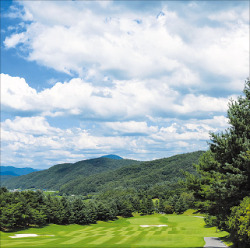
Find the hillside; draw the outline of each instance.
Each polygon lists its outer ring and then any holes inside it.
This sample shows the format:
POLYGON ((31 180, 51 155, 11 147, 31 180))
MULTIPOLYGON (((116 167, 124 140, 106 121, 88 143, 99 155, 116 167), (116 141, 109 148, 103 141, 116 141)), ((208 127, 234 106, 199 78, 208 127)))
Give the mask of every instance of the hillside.
POLYGON ((133 160, 121 159, 112 159, 104 157, 82 161, 72 164, 58 164, 46 170, 35 172, 5 181, 3 185, 11 189, 16 188, 26 189, 29 188, 35 188, 55 190, 60 190, 61 193, 72 194, 84 194, 82 195, 118 188, 134 188, 138 190, 145 190, 150 188, 155 185, 172 184, 176 183, 181 178, 183 178, 183 171, 195 173, 195 169, 193 168, 193 164, 198 162, 199 158, 203 152, 201 151, 172 156, 168 158, 159 159, 145 162, 141 162, 133 160))
POLYGON ((119 160, 101 157, 103 158, 100 158, 85 160, 74 163, 73 164, 69 163, 55 165, 46 170, 34 172, 30 174, 12 178, 1 183, 9 189, 18 188, 24 189, 31 188, 37 188, 44 189, 59 190, 61 186, 73 180, 78 180, 79 178, 82 180, 92 175, 107 171, 111 171, 119 168, 125 166, 133 164, 140 163, 138 161, 125 159, 119 159, 119 160))
POLYGON ((32 172, 38 171, 40 171, 29 167, 23 168, 19 168, 11 166, 0 166, 0 177, 1 181, 9 179, 15 177, 28 174, 32 172))
POLYGON ((184 177, 182 171, 187 171, 195 174, 195 170, 193 167, 193 163, 197 163, 199 158, 203 152, 199 151, 197 152, 183 154, 161 159, 129 165, 109 172, 105 172, 90 176, 86 178, 81 177, 81 176, 76 179, 70 181, 66 184, 62 186, 60 190, 62 193, 73 194, 83 194, 94 193, 108 190, 118 188, 126 188, 130 187, 143 190, 147 189, 155 185, 165 184, 166 182, 171 183, 176 183, 179 179, 184 177))

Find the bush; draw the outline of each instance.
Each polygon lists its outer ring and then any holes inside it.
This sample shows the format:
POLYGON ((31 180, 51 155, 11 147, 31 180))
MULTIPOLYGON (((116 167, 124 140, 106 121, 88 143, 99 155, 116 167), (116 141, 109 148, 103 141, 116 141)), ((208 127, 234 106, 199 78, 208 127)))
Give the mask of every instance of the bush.
POLYGON ((168 204, 166 206, 165 204, 164 212, 167 214, 173 214, 174 213, 174 209, 173 206, 172 206, 168 204))
POLYGON ((230 234, 232 238, 235 243, 236 247, 245 248, 250 247, 250 197, 245 197, 239 206, 233 207, 232 210, 231 214, 227 223, 227 224, 229 228, 230 234))
POLYGON ((206 215, 204 219, 205 222, 207 226, 212 227, 217 225, 217 217, 215 216, 206 215))

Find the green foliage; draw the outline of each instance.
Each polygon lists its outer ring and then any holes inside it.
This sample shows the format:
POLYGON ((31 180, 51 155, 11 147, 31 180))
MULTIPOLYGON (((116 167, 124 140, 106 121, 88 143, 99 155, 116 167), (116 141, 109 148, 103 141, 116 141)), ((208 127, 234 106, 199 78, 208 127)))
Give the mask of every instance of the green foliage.
POLYGON ((202 156, 197 166, 196 166, 199 176, 189 175, 187 177, 187 182, 189 189, 194 191, 194 195, 197 200, 196 206, 200 207, 202 211, 208 212, 212 216, 216 216, 208 218, 208 223, 215 224, 220 228, 231 231, 233 236, 240 241, 240 235, 235 235, 236 231, 232 227, 234 222, 231 214, 231 210, 237 214, 237 207, 245 196, 249 196, 250 192, 250 81, 247 80, 244 91, 245 96, 240 96, 236 101, 230 100, 228 112, 228 116, 230 127, 220 134, 211 133, 210 149, 202 156), (229 215, 231 221, 227 222, 229 215))
POLYGON ((173 214, 174 212, 174 207, 172 205, 166 204, 164 207, 164 211, 162 212, 165 212, 167 214, 173 214))
POLYGON ((245 197, 239 206, 233 207, 232 210, 231 214, 228 221, 228 224, 231 235, 237 246, 241 248, 245 248, 250 247, 250 197, 245 197))
POLYGON ((216 225, 218 221, 216 216, 206 215, 204 219, 205 222, 208 227, 211 227, 216 226, 216 225))
POLYGON ((17 192, 13 193, 6 191, 6 189, 1 189, 0 193, 0 209, 1 213, 0 220, 1 230, 10 230, 24 228, 30 225, 36 225, 38 226, 46 224, 46 217, 43 206, 43 200, 41 197, 40 192, 25 192, 21 193, 17 192))

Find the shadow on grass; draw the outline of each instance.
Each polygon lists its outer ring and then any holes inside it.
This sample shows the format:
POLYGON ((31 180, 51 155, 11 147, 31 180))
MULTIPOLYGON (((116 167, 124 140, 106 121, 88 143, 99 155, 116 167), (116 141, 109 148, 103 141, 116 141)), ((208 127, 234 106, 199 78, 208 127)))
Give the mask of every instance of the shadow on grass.
POLYGON ((41 229, 49 225, 50 224, 46 224, 41 226, 37 226, 33 225, 35 226, 30 225, 25 227, 20 227, 11 229, 1 230, 2 231, 5 233, 9 233, 22 231, 27 230, 31 228, 36 228, 41 229))
POLYGON ((232 239, 231 240, 230 235, 227 235, 227 236, 220 238, 224 243, 230 244, 229 248, 230 247, 233 248, 237 246, 234 246, 232 239))

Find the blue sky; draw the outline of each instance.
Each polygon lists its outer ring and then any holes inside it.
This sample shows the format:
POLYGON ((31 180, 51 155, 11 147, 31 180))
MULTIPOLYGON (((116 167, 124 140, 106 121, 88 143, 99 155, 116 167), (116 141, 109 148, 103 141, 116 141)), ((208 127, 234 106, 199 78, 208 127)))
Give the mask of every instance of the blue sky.
POLYGON ((58 163, 77 161, 109 154, 116 154, 126 158, 141 160, 149 160, 197 150, 206 150, 210 132, 219 132, 228 127, 226 113, 229 99, 235 99, 242 92, 245 80, 249 75, 249 1, 92 1, 1 1, 1 145, 2 165, 21 167, 46 168, 58 163))

